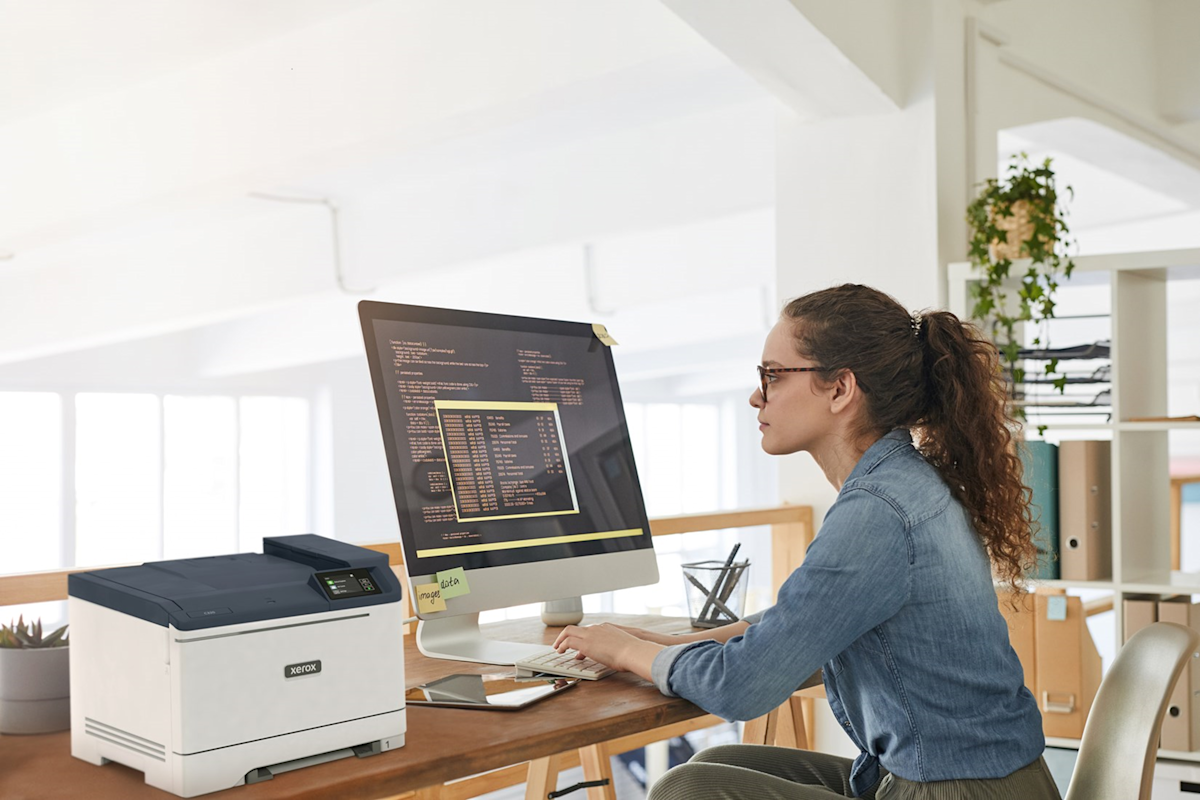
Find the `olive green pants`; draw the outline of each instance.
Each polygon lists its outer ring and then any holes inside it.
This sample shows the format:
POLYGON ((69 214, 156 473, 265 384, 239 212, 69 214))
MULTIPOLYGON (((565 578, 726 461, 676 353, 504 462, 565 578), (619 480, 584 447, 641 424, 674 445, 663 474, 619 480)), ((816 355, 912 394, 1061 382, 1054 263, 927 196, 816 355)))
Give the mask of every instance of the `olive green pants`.
MULTIPOLYGON (((824 800, 853 797, 849 784, 852 760, 817 752, 759 745, 732 744, 709 748, 699 753, 688 762, 669 771, 651 789, 647 800, 824 800)), ((861 796, 869 800, 1062 800, 1043 759, 1039 759, 1003 778, 953 780, 922 783, 908 781, 886 772, 878 783, 861 796)))

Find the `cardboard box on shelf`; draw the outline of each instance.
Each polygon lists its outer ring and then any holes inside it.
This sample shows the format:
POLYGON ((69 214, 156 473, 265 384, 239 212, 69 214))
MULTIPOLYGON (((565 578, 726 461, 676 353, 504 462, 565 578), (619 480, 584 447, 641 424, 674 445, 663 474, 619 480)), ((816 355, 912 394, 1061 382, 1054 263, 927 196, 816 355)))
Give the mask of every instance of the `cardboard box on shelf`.
POLYGON ((1071 738, 1080 738, 1101 678, 1101 659, 1087 626, 1082 602, 1079 597, 1039 594, 1034 595, 1036 606, 1034 626, 1035 654, 1035 693, 1043 718, 1044 731, 1047 736, 1071 738))
POLYGON ((1013 594, 1008 592, 998 592, 998 603, 1009 629, 1010 642, 1020 661, 1024 672, 1024 683, 1031 693, 1035 693, 1036 687, 1034 626, 1036 610, 1033 595, 1029 594, 1021 595, 1014 610, 1013 594))

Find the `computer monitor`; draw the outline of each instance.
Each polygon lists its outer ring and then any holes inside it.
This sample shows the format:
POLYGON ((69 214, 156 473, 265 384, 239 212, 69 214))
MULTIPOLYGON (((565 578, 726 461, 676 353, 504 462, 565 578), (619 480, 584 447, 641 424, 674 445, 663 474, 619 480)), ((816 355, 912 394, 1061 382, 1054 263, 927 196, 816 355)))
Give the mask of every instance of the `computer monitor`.
POLYGON ((438 574, 463 567, 469 594, 444 593, 445 610, 418 610, 417 645, 426 656, 509 665, 546 647, 492 640, 480 635, 479 611, 656 583, 658 570, 610 348, 589 324, 365 301, 359 311, 398 517, 411 594, 436 582, 438 574))

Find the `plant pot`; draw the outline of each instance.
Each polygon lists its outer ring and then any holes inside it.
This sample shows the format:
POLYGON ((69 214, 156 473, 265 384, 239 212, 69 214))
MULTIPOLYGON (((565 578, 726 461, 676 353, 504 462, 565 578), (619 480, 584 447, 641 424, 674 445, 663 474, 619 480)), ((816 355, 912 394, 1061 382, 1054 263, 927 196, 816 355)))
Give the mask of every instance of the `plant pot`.
POLYGON ((992 261, 998 261, 1004 259, 1015 260, 1028 255, 1021 253, 1021 245, 1033 238, 1034 226, 1030 218, 1028 201, 1019 199, 1011 205, 1012 216, 993 217, 992 222, 997 228, 1006 231, 1006 241, 994 240, 990 243, 992 261))
POLYGON ((70 729, 69 677, 69 647, 48 648, 0 648, 0 734, 24 734, 45 733, 70 729))

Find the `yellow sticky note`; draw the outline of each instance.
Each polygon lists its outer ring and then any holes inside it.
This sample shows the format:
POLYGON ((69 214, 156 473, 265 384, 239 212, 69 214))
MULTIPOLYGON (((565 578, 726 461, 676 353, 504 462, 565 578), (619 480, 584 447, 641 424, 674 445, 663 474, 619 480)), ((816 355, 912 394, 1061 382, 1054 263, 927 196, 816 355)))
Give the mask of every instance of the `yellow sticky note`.
POLYGON ((436 575, 442 598, 447 599, 463 595, 469 594, 470 590, 463 567, 450 570, 439 572, 436 575))
POLYGON ((421 613, 445 611, 446 605, 437 582, 415 586, 413 590, 417 600, 418 609, 421 613))
POLYGON ((607 346, 614 346, 618 344, 609 333, 604 325, 599 323, 593 323, 592 326, 595 334, 599 340, 607 346))

